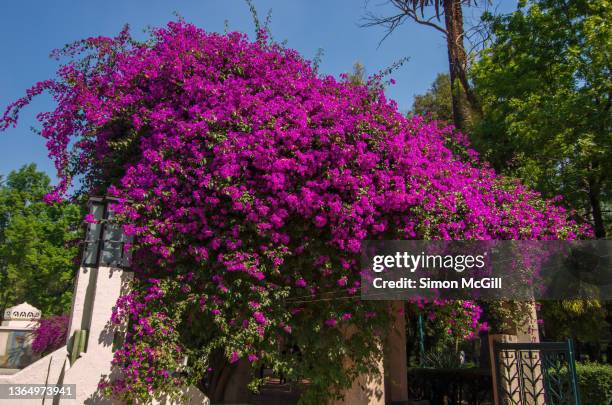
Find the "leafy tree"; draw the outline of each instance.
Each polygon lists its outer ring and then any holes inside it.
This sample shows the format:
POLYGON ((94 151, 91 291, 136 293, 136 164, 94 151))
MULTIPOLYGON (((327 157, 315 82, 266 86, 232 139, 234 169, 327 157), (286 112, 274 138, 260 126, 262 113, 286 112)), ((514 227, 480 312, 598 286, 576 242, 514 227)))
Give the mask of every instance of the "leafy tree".
POLYGON ((398 13, 388 16, 378 16, 371 13, 367 16, 367 21, 363 26, 373 26, 380 25, 387 28, 387 33, 383 40, 408 19, 416 23, 430 27, 442 33, 447 41, 447 47, 451 88, 452 112, 453 122, 457 128, 464 129, 470 112, 480 110, 479 102, 468 79, 468 55, 464 43, 467 34, 464 29, 463 6, 469 6, 478 2, 470 0, 390 0, 389 2, 398 13), (433 13, 427 16, 425 12, 425 8, 434 8, 433 13), (444 26, 438 23, 444 14, 444 26))
POLYGON ((355 62, 353 65, 353 70, 347 75, 347 79, 349 83, 356 85, 365 85, 367 80, 366 75, 365 66, 360 62, 355 62))
POLYGON ((562 194, 572 206, 589 218, 597 237, 606 237, 606 222, 610 224, 612 156, 612 143, 610 114, 612 84, 610 72, 610 53, 612 41, 612 4, 609 0, 597 1, 538 0, 520 3, 517 11, 508 15, 486 18, 491 24, 495 39, 473 70, 474 83, 483 105, 484 118, 478 128, 477 145, 497 169, 519 177, 548 196, 562 194))
POLYGON ((78 252, 78 246, 69 243, 80 235, 78 227, 81 216, 79 208, 75 204, 63 203, 51 206, 42 201, 43 196, 51 191, 50 180, 47 175, 37 170, 33 163, 10 173, 0 187, 0 305, 4 308, 26 301, 39 308, 47 315, 65 313, 70 309, 75 265, 74 259, 78 252))
POLYGON ((542 301, 540 314, 544 320, 544 328, 546 332, 546 337, 557 340, 561 340, 571 337, 575 340, 588 341, 595 341, 605 333, 605 329, 609 327, 605 319, 607 314, 605 307, 600 301, 594 300, 566 300, 562 301, 542 301))
POLYGON ((439 120, 448 122, 452 122, 452 104, 450 78, 448 74, 444 73, 439 73, 429 90, 424 94, 420 95, 416 95, 410 113, 412 115, 422 115, 435 120, 439 120))

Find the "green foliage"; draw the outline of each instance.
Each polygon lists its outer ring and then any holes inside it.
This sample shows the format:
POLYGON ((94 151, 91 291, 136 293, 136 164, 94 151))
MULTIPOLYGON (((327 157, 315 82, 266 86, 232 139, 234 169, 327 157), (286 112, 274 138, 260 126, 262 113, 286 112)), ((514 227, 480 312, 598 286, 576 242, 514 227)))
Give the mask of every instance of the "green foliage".
POLYGON ((494 333, 511 334, 516 334, 517 329, 525 328, 530 320, 530 315, 532 311, 534 303, 527 301, 505 300, 507 301, 489 301, 483 303, 487 317, 491 323, 491 329, 494 333))
POLYGON ((597 341, 609 326, 606 322, 606 310, 600 301, 592 300, 565 300, 563 301, 543 301, 541 304, 541 315, 544 320, 544 328, 546 332, 546 336, 555 340, 563 340, 570 337, 583 341, 597 341))
MULTIPOLYGON (((577 363, 576 367, 578 382, 582 405, 600 405, 612 403, 612 365, 595 363, 577 363)), ((563 379, 567 379, 567 367, 560 372, 563 379)))
POLYGON ((491 46, 483 52, 481 60, 474 66, 472 74, 476 90, 482 103, 484 118, 476 128, 475 144, 496 169, 518 177, 548 196, 563 195, 569 205, 578 210, 593 222, 597 237, 604 237, 606 223, 611 224, 610 210, 612 198, 610 174, 612 170, 611 99, 610 51, 612 44, 612 4, 609 0, 597 1, 536 0, 520 2, 518 10, 512 14, 496 17, 484 16, 490 24, 495 38, 491 46))
POLYGON ((366 73, 364 65, 360 62, 355 62, 353 65, 353 70, 348 75, 348 82, 355 85, 365 85, 367 80, 366 73))
POLYGON ((439 120, 452 123, 452 104, 450 78, 447 73, 439 73, 428 91, 424 94, 415 96, 410 114, 413 115, 421 115, 435 120, 439 120))
POLYGON ((81 212, 77 205, 67 203, 48 205, 42 201, 43 196, 51 191, 50 180, 44 173, 38 171, 33 163, 10 173, 0 185, 0 307, 5 308, 26 301, 41 309, 44 315, 61 314, 70 310, 74 274, 76 266, 74 259, 78 253, 78 245, 68 243, 80 237, 81 212))

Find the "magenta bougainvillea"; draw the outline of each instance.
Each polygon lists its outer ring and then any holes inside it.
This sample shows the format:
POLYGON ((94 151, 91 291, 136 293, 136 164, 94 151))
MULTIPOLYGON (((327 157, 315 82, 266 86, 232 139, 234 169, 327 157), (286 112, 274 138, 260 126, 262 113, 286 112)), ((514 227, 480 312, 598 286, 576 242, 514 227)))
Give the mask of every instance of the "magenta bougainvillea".
POLYGON ((34 353, 41 354, 47 354, 57 349, 66 343, 67 333, 69 322, 69 317, 66 315, 60 315, 58 316, 51 316, 40 320, 39 323, 33 332, 32 349, 34 353))
POLYGON ((80 180, 85 193, 117 197, 114 208, 127 233, 134 236, 133 269, 136 275, 132 292, 120 299, 113 321, 130 323, 125 345, 116 352, 115 364, 122 369, 122 378, 102 384, 109 392, 127 399, 174 391, 179 384, 195 382, 206 389, 214 387, 225 367, 244 361, 270 365, 292 378, 308 377, 311 382, 303 399, 315 402, 333 393, 333 388, 348 385, 355 374, 375 367, 388 316, 385 304, 359 301, 359 249, 364 239, 541 239, 576 238, 582 231, 554 201, 547 201, 518 183, 499 177, 479 161, 462 136, 449 127, 399 114, 396 104, 386 99, 376 79, 363 86, 329 76, 322 77, 295 51, 270 43, 262 32, 253 43, 240 33, 211 34, 181 21, 153 30, 150 41, 135 43, 126 30, 114 38, 91 38, 69 46, 59 53, 73 57, 58 70, 58 79, 40 82, 7 110, 0 124, 4 128, 16 124, 19 111, 37 94, 48 90, 58 103, 54 111, 38 115, 61 181, 49 201, 62 198, 74 178, 80 180), (299 357, 281 348, 296 344, 302 351, 299 357), (360 332, 348 339, 341 336, 354 326, 360 332), (355 361, 345 368, 347 355, 355 361))

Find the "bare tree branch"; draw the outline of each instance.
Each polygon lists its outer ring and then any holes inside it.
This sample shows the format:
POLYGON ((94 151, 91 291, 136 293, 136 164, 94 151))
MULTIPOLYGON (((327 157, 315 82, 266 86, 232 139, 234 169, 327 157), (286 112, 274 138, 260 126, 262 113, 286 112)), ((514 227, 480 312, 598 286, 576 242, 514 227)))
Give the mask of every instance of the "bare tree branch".
MULTIPOLYGON (((440 18, 443 14, 443 9, 441 8, 442 0, 387 0, 382 4, 387 4, 392 6, 400 12, 388 17, 377 15, 368 11, 363 19, 365 22, 359 26, 364 27, 383 26, 388 30, 379 43, 379 45, 398 27, 408 18, 419 24, 431 27, 442 33, 443 35, 447 36, 447 30, 442 26, 434 22, 434 20, 440 21, 440 18), (434 15, 428 18, 425 17, 425 7, 434 6, 434 15)), ((478 1, 474 0, 462 0, 463 5, 472 5, 478 7, 478 1)), ((489 0, 483 0, 482 3, 486 10, 491 1, 489 0)), ((477 29, 481 28, 479 24, 474 24, 473 27, 477 29)), ((479 45, 485 41, 480 39, 479 45)), ((369 2, 370 1, 366 1, 366 8, 369 2)), ((466 39, 471 40, 466 34, 466 39)), ((483 38, 487 36, 482 35, 483 38)))
MULTIPOLYGON (((470 85, 467 73, 469 58, 465 50, 464 39, 469 38, 472 32, 464 30, 463 6, 477 6, 477 0, 387 0, 385 4, 392 6, 396 13, 386 17, 367 12, 362 27, 380 26, 385 27, 387 31, 379 43, 379 45, 398 27, 407 20, 411 20, 418 24, 428 26, 440 32, 445 36, 447 43, 451 88, 455 89, 455 83, 459 83, 465 94, 467 104, 463 102, 458 91, 451 91, 454 124, 458 128, 462 128, 470 111, 478 112, 482 111, 477 97, 470 85), (425 9, 433 6, 434 12, 432 17, 426 16, 425 9), (445 15, 443 25, 436 23, 441 21, 441 15, 445 15)), ((485 4, 491 0, 483 0, 485 4)))
MULTIPOLYGON (((386 2, 392 4, 401 13, 386 17, 381 16, 368 12, 364 18, 365 22, 360 27, 382 26, 386 28, 387 32, 380 41, 379 45, 398 27, 408 18, 419 24, 432 27, 446 36, 447 32, 445 28, 433 22, 433 20, 439 20, 440 14, 436 6, 436 15, 428 18, 424 17, 424 8, 418 6, 419 1, 405 0, 390 0, 386 2), (419 8, 420 10, 420 17, 419 14, 419 8)), ((436 5, 439 3, 436 1, 436 5)))

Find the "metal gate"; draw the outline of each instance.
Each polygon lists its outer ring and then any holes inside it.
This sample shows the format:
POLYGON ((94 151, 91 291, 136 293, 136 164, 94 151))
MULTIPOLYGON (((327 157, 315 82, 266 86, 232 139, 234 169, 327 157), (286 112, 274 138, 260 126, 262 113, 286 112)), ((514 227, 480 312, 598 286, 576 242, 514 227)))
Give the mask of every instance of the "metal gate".
POLYGON ((572 343, 569 339, 565 342, 513 343, 494 342, 493 347, 496 362, 496 382, 497 394, 500 404, 507 405, 580 405, 580 397, 577 383, 575 361, 572 343))

